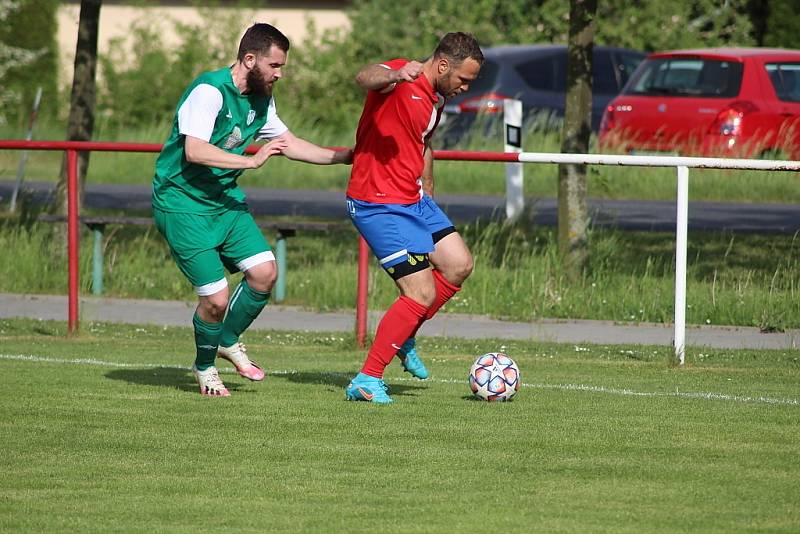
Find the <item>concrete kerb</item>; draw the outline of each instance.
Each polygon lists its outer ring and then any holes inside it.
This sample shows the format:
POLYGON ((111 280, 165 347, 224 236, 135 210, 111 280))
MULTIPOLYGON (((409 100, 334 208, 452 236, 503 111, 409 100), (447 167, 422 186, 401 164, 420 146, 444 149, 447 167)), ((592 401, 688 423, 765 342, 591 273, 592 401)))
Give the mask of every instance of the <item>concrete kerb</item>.
MULTIPOLYGON (((608 321, 546 319, 531 323, 499 321, 485 316, 444 313, 422 326, 420 336, 441 336, 471 339, 492 338, 564 343, 672 345, 673 326, 652 323, 620 324, 608 321)), ((117 323, 169 326, 190 326, 194 302, 82 297, 80 305, 82 323, 97 321, 117 323)), ((800 330, 790 330, 780 333, 761 333, 756 327, 704 326, 687 327, 687 346, 727 349, 757 349, 800 350, 800 330)), ((317 313, 296 307, 269 305, 250 328, 264 330, 294 330, 320 332, 354 332, 355 312, 335 312, 317 313)), ((66 320, 67 296, 4 294, 0 293, 0 318, 20 317, 47 320, 66 320)), ((370 331, 374 329, 383 311, 374 311, 369 314, 370 331)))

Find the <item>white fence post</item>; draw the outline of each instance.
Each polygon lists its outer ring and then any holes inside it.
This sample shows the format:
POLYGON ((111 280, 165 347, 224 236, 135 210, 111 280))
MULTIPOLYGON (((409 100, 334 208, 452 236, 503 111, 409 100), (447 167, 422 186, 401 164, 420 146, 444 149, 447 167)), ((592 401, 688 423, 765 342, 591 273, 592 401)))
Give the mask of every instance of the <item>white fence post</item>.
POLYGON ((688 193, 689 169, 685 166, 677 166, 677 202, 676 225, 676 257, 675 280, 674 311, 675 316, 674 327, 674 344, 675 354, 681 366, 685 364, 685 333, 686 287, 688 216, 688 193))
MULTIPOLYGON (((519 217, 524 210, 523 173, 523 165, 519 163, 506 163, 506 214, 507 220, 512 221, 519 217)), ((505 152, 515 152, 519 153, 523 150, 521 144, 522 128, 522 104, 520 100, 512 99, 504 99, 504 130, 505 152)))
MULTIPOLYGON (((16 211, 16 206, 18 197, 24 177, 25 169, 28 157, 28 151, 24 150, 21 155, 16 178, 15 186, 13 190, 10 202, 9 211, 13 213, 16 211)), ((27 141, 32 140, 34 129, 42 95, 42 87, 38 86, 34 100, 33 107, 30 117, 26 138, 27 141)))

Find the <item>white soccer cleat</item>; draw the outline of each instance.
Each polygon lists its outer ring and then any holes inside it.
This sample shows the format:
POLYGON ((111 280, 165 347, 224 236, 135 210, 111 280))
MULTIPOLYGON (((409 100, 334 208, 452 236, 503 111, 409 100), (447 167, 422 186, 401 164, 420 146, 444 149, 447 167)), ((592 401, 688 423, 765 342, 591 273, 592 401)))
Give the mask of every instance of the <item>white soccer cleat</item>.
POLYGON ((243 343, 238 342, 229 347, 218 346, 217 356, 227 360, 233 364, 237 371, 241 376, 253 381, 260 381, 264 379, 265 374, 261 366, 255 362, 251 361, 246 354, 246 348, 243 343))
POLYGON ((193 365, 192 370, 200 388, 200 392, 202 396, 223 397, 227 397, 231 395, 224 385, 219 376, 217 368, 213 366, 203 371, 199 370, 193 365))

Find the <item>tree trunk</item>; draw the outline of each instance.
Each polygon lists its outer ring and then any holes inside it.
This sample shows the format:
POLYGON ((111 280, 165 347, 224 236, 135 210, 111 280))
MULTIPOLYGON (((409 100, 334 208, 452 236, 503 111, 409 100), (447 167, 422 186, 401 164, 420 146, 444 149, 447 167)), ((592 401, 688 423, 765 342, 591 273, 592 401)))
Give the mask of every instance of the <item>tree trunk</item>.
POLYGON ((750 18, 752 25, 752 35, 758 47, 764 46, 766 36, 768 32, 769 28, 770 4, 770 0, 748 0, 746 6, 746 10, 750 18))
MULTIPOLYGON (((103 0, 81 0, 78 35, 76 47, 67 140, 88 141, 93 137, 94 116, 98 34, 100 10, 103 0)), ((55 212, 66 214, 66 191, 67 187, 66 174, 66 157, 64 157, 56 193, 55 212)), ((79 207, 83 202, 84 183, 89 163, 89 152, 80 152, 78 163, 78 180, 79 186, 78 197, 79 207)))
MULTIPOLYGON (((592 54, 597 6, 597 0, 570 0, 570 15, 568 48, 566 105, 562 132, 561 153, 588 153, 591 130, 591 110, 592 90, 591 86, 592 54)), ((585 165, 561 164, 559 169, 558 212, 558 226, 559 248, 569 277, 574 280, 581 276, 588 257, 588 244, 587 235, 588 215, 586 201, 587 185, 585 165)))

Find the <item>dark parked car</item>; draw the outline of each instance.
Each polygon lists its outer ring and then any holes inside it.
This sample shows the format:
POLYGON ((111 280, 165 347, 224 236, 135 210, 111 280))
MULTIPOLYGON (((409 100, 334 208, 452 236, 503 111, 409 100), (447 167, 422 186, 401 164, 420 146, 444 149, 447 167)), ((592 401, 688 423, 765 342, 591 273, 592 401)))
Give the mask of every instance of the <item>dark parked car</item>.
MULTIPOLYGON (((449 100, 446 105, 444 119, 439 136, 447 144, 451 144, 462 136, 475 122, 478 116, 482 115, 490 129, 502 120, 503 102, 504 98, 516 98, 522 101, 524 119, 527 123, 536 117, 559 118, 564 116, 566 83, 567 45, 511 45, 488 48, 484 50, 485 61, 478 79, 471 86, 468 91, 449 100)), ((638 51, 595 45, 593 59, 593 81, 592 130, 597 131, 604 110, 612 98, 618 94, 646 54, 638 51)))
POLYGON ((735 157, 757 157, 779 153, 795 159, 800 158, 800 51, 758 48, 715 48, 670 51, 652 54, 642 63, 620 95, 609 104, 601 126, 600 143, 602 148, 627 152, 664 152, 691 155, 735 157))

